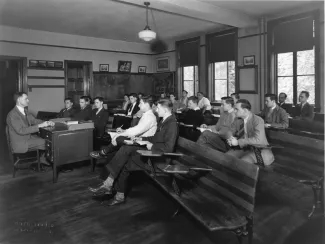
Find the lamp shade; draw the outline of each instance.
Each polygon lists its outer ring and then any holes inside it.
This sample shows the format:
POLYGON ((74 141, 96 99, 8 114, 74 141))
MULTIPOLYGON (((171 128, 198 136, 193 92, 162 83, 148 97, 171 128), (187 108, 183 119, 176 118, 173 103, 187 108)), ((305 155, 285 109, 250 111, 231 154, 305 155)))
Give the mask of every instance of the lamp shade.
POLYGON ((144 40, 145 41, 150 41, 156 38, 156 33, 153 31, 147 26, 146 26, 144 30, 140 31, 138 34, 139 38, 144 40))

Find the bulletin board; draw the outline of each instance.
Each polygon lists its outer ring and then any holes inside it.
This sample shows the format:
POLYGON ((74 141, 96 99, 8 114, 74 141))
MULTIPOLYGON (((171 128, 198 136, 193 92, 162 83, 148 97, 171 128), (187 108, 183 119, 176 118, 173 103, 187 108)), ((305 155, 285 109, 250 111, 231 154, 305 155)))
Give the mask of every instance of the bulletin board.
POLYGON ((252 66, 248 66, 238 67, 237 71, 237 75, 236 90, 239 93, 253 94, 257 94, 258 92, 258 77, 257 72, 258 70, 256 65, 250 65, 252 66))

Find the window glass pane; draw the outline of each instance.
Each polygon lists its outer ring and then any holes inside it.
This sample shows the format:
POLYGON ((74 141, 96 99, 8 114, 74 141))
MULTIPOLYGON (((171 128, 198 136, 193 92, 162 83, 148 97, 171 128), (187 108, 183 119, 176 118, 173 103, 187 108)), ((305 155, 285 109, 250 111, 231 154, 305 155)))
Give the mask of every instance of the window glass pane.
POLYGON ((191 67, 185 67, 183 68, 184 72, 184 80, 193 80, 194 78, 194 66, 189 66, 191 67))
POLYGON ((228 95, 230 95, 230 94, 235 92, 235 61, 229 61, 228 64, 228 95))
POLYGON ((278 76, 293 76, 293 54, 292 52, 290 53, 282 53, 277 55, 278 59, 277 70, 278 76))
POLYGON ((221 100, 221 97, 227 96, 227 80, 215 80, 215 100, 221 100))
POLYGON ((300 75, 315 74, 315 62, 314 64, 315 58, 315 53, 314 48, 313 50, 299 51, 297 53, 297 74, 300 75))
POLYGON ((279 95, 282 91, 283 92, 287 94, 287 98, 286 102, 289 103, 293 103, 293 77, 278 77, 278 93, 279 95))
POLYGON ((227 79, 227 62, 218 62, 216 63, 215 64, 215 79, 227 79))
MULTIPOLYGON (((311 104, 315 104, 315 76, 298 76, 297 79, 297 88, 298 92, 297 99, 299 99, 299 97, 298 97, 301 91, 308 91, 310 95, 308 101, 311 104)), ((299 102, 299 101, 300 100, 296 101, 299 102)))
POLYGON ((184 86, 184 91, 185 89, 188 93, 188 96, 193 96, 194 94, 194 82, 193 80, 191 81, 184 81, 183 88, 184 86))

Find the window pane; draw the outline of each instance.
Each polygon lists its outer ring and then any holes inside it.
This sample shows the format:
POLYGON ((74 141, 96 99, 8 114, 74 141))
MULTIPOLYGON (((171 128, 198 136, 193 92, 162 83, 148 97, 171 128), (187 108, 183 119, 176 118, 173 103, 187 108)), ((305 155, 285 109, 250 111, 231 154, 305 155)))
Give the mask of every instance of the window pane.
POLYGON ((183 68, 184 72, 184 80, 193 80, 194 78, 194 66, 189 66, 191 67, 185 67, 183 68))
POLYGON ((218 62, 216 63, 215 64, 215 79, 227 79, 227 62, 218 62))
POLYGON ((314 48, 313 50, 299 51, 297 53, 297 74, 300 75, 315 74, 315 63, 314 65, 315 57, 315 53, 314 48))
POLYGON ((227 80, 215 80, 215 100, 221 100, 221 97, 227 96, 227 80))
POLYGON ((229 61, 228 64, 228 95, 230 95, 230 94, 235 92, 235 61, 229 61))
MULTIPOLYGON (((297 98, 299 99, 298 97, 300 92, 303 91, 308 91, 310 95, 308 101, 311 104, 315 104, 315 76, 298 76, 297 79, 297 86, 298 94, 297 98)), ((299 102, 298 100, 297 102, 299 102)))
POLYGON ((278 54, 278 60, 277 69, 278 76, 293 76, 293 54, 292 52, 290 53, 284 53, 278 54))
POLYGON ((188 96, 193 96, 194 94, 194 82, 193 80, 191 81, 184 81, 184 91, 185 89, 188 93, 188 96))
POLYGON ((279 95, 282 91, 283 92, 287 94, 287 98, 286 102, 289 103, 293 103, 293 77, 278 77, 278 93, 279 95))

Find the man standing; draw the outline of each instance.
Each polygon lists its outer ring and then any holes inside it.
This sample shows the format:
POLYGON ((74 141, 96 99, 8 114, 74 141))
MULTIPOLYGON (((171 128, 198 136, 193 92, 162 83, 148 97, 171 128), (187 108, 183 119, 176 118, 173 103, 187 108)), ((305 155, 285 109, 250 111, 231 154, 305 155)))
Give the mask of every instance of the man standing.
MULTIPOLYGON (((112 194, 113 183, 117 192, 113 199, 109 200, 107 204, 109 206, 120 204, 125 202, 125 195, 124 195, 126 188, 127 180, 130 173, 130 169, 138 168, 139 169, 145 168, 145 163, 142 161, 143 159, 136 151, 144 148, 142 147, 136 146, 125 146, 121 147, 109 164, 106 166, 111 173, 103 183, 103 184, 96 188, 89 188, 90 191, 96 193, 112 194)), ((178 127, 177 122, 172 112, 172 104, 170 100, 159 100, 157 108, 157 113, 162 119, 158 126, 157 130, 153 137, 149 137, 141 138, 142 142, 146 141, 146 147, 154 153, 162 153, 173 152, 178 135, 178 127)))
MULTIPOLYGON (((8 114, 6 120, 9 131, 10 142, 13 153, 24 153, 30 150, 36 149, 45 150, 45 140, 33 134, 38 132, 40 127, 41 128, 49 126, 53 126, 56 124, 51 121, 46 121, 44 122, 35 118, 32 114, 28 113, 26 107, 28 107, 29 101, 27 94, 24 92, 15 93, 14 98, 16 105, 8 114)), ((42 163, 49 165, 45 160, 42 160, 42 163)))
MULTIPOLYGON (((248 100, 244 99, 239 99, 235 106, 235 110, 236 118, 231 126, 231 131, 233 136, 227 139, 228 145, 232 147, 227 153, 243 160, 250 163, 257 163, 257 159, 253 150, 249 145, 268 145, 265 133, 264 122, 262 118, 256 115, 251 112, 251 105, 248 100)), ((265 165, 270 165, 274 160, 273 152, 269 149, 261 149, 261 155, 265 165)))
POLYGON ((73 108, 73 102, 72 98, 68 97, 64 99, 65 107, 65 108, 60 111, 58 116, 56 117, 61 118, 69 118, 73 117, 76 112, 77 112, 75 108, 73 108))
POLYGON ((201 125, 201 128, 206 129, 206 130, 202 132, 197 142, 198 144, 207 146, 218 151, 225 152, 229 150, 229 146, 226 140, 228 136, 231 124, 232 124, 235 118, 235 113, 233 108, 234 102, 231 97, 222 97, 222 102, 221 106, 224 112, 221 115, 216 125, 212 126, 208 126, 204 124, 201 125))
POLYGON ((298 104, 295 106, 295 110, 294 115, 296 119, 300 119, 309 121, 313 121, 314 115, 314 110, 313 106, 308 103, 307 101, 309 97, 309 92, 307 91, 302 91, 299 96, 299 100, 300 104, 298 104))
POLYGON ((285 129, 288 128, 289 124, 289 119, 287 114, 285 110, 278 106, 276 102, 276 95, 274 94, 265 94, 265 107, 260 114, 260 116, 264 119, 265 123, 265 127, 272 127, 285 129))

